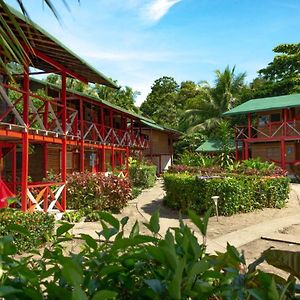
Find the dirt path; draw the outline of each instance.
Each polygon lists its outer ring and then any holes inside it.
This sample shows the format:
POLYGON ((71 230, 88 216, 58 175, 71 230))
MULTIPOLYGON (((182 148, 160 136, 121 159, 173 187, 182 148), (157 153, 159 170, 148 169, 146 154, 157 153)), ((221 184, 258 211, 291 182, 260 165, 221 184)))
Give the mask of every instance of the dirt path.
MULTIPOLYGON (((291 245, 282 243, 266 241, 259 239, 263 235, 277 231, 286 232, 300 235, 300 196, 300 184, 291 184, 291 192, 286 207, 282 209, 265 209, 243 214, 238 214, 228 217, 219 217, 218 222, 216 217, 211 217, 209 221, 208 232, 208 252, 214 252, 215 250, 224 251, 226 246, 227 241, 245 252, 248 262, 250 262, 257 258, 263 251, 271 246, 281 249, 287 249, 300 251, 300 246, 291 245)), ((153 188, 146 190, 136 199, 130 202, 128 206, 119 214, 114 215, 120 219, 125 216, 129 217, 128 225, 125 228, 125 234, 129 236, 130 230, 136 221, 139 222, 141 234, 149 234, 147 228, 143 226, 143 222, 149 221, 153 212, 158 209, 160 210, 160 224, 161 228, 160 233, 163 237, 169 227, 178 227, 178 212, 163 206, 163 198, 165 194, 163 187, 163 183, 160 179, 153 188)), ((74 234, 85 233, 97 237, 95 231, 99 231, 101 227, 99 223, 84 223, 77 224, 73 230, 74 234)), ((183 215, 184 222, 190 226, 195 232, 195 234, 201 242, 202 237, 197 228, 183 215)))

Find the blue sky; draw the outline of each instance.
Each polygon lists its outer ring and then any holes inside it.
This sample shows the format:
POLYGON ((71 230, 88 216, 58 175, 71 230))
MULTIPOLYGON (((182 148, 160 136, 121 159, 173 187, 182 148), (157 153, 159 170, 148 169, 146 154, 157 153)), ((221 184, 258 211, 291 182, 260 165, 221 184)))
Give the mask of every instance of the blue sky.
MULTIPOLYGON (((300 0, 112 0, 81 0, 79 5, 77 0, 66 0, 70 8, 70 12, 62 5, 62 1, 53 0, 61 17, 61 26, 45 6, 43 9, 42 1, 32 0, 23 0, 32 19, 92 65, 107 76, 117 80, 120 85, 127 85, 142 93, 137 99, 138 106, 144 100, 149 92, 154 80, 162 76, 173 76, 178 83, 185 80, 192 80, 196 82, 206 80, 213 84, 215 70, 236 65, 237 71, 246 72, 248 81, 255 77, 257 70, 267 65, 274 56, 272 50, 275 46, 281 43, 299 43, 300 23, 300 0)), ((9 0, 8 3, 17 6, 15 0, 9 0)))

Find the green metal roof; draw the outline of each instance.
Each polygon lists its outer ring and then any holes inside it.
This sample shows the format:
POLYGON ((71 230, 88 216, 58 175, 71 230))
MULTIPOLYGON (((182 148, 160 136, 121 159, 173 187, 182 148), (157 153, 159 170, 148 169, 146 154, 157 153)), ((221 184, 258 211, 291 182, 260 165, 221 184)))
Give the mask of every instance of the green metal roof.
POLYGON ((142 119, 141 122, 143 124, 154 129, 156 129, 162 131, 166 131, 165 128, 159 125, 153 121, 151 119, 151 122, 147 121, 142 119))
POLYGON ((250 100, 222 114, 225 116, 230 116, 234 115, 250 113, 262 111, 267 111, 286 108, 300 106, 300 94, 290 94, 292 95, 288 95, 273 97, 261 98, 250 100))
MULTIPOLYGON (((38 25, 33 22, 28 20, 24 15, 13 8, 9 6, 9 10, 15 15, 16 20, 22 29, 32 47, 60 64, 67 69, 86 79, 86 81, 105 85, 114 88, 118 88, 118 86, 110 79, 94 68, 72 51, 38 25)), ((57 72, 56 68, 33 55, 31 57, 31 65, 39 69, 48 72, 57 72)), ((10 22, 9 18, 3 9, 0 6, 0 14, 6 21, 10 22)), ((17 38, 21 39, 20 35, 12 25, 11 28, 17 38)))
MULTIPOLYGON (((209 139, 199 146, 195 151, 200 152, 210 153, 221 152, 222 150, 222 143, 220 140, 214 139, 209 139)), ((236 150, 235 141, 233 140, 230 141, 229 150, 232 151, 232 152, 236 150)), ((241 149, 242 147, 241 143, 240 145, 239 143, 238 148, 241 149)))

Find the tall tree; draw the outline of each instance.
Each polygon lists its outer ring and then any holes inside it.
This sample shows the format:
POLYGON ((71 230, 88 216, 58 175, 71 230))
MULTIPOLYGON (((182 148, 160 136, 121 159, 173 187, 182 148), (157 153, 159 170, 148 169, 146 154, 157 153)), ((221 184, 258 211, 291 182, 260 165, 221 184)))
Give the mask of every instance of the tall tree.
POLYGON ((222 119, 222 114, 237 104, 238 105, 241 92, 245 87, 245 81, 246 73, 235 74, 235 66, 231 70, 228 65, 222 73, 219 69, 215 72, 216 76, 214 88, 204 81, 200 87, 198 95, 188 101, 187 109, 183 117, 182 124, 186 130, 191 131, 203 130, 208 132, 208 134, 219 125, 222 119))
POLYGON ((258 71, 259 77, 254 80, 252 84, 253 93, 255 98, 262 97, 283 95, 295 93, 300 93, 300 43, 297 44, 282 44, 277 46, 273 50, 276 54, 272 62, 269 63, 267 67, 262 69, 258 71))
POLYGON ((178 108, 176 104, 178 88, 179 88, 177 82, 171 77, 164 76, 156 80, 155 81, 151 88, 151 91, 148 95, 146 99, 139 108, 143 113, 162 125, 171 126, 169 127, 175 128, 179 125, 179 117, 177 112, 178 108))
POLYGON ((188 80, 186 81, 181 82, 178 92, 177 101, 176 99, 177 107, 179 108, 183 110, 184 110, 187 104, 188 100, 189 99, 194 98, 200 94, 201 88, 201 83, 196 83, 193 81, 188 80))
MULTIPOLYGON (((97 95, 100 99, 107 101, 113 104, 134 112, 138 112, 139 110, 136 106, 135 104, 136 98, 139 94, 139 92, 138 91, 134 91, 131 87, 125 86, 118 89, 113 89, 109 87, 96 84, 93 90, 97 95)), ((117 83, 116 80, 115 83, 117 83)))
MULTIPOLYGON (((127 86, 123 87, 120 87, 120 89, 114 89, 109 87, 96 84, 92 86, 88 84, 85 84, 76 79, 72 78, 67 78, 67 88, 71 89, 89 96, 93 96, 98 98, 104 100, 128 110, 135 112, 139 111, 135 105, 135 101, 136 97, 140 92, 135 91, 131 88, 127 86)), ((61 76, 56 74, 50 74, 46 80, 52 84, 61 85, 61 76)), ((114 82, 117 83, 117 81, 114 82)))

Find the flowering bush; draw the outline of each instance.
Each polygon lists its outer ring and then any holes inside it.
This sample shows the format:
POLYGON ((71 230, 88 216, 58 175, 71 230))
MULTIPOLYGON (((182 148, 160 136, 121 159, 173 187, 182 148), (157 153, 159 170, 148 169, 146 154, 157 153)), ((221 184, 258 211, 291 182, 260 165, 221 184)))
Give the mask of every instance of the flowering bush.
POLYGON ((73 209, 89 208, 93 210, 101 210, 118 211, 125 207, 127 203, 131 198, 131 184, 127 178, 122 178, 112 175, 106 176, 102 173, 80 172, 75 172, 67 176, 67 190, 68 208, 73 209))
POLYGON ((43 212, 36 212, 30 213, 12 209, 8 208, 0 210, 0 236, 8 235, 12 235, 14 239, 14 244, 19 252, 36 248, 37 246, 46 242, 52 234, 54 227, 54 216, 43 212), (22 226, 26 228, 26 231, 18 230, 19 226, 22 226))

